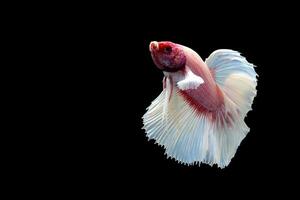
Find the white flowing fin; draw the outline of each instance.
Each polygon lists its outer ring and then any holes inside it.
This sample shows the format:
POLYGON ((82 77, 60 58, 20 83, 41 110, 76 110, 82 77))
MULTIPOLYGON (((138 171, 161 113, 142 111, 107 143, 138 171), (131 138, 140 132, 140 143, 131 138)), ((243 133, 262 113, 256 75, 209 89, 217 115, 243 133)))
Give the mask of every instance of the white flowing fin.
POLYGON ((238 73, 239 74, 243 74, 247 75, 250 79, 255 80, 257 75, 254 69, 254 65, 248 62, 245 58, 246 57, 241 56, 239 52, 227 49, 221 49, 213 52, 205 61, 209 68, 214 70, 215 72, 216 81, 221 85, 222 85, 229 75, 238 73))
MULTIPOLYGON (((168 109, 164 109, 165 102, 167 98, 167 93, 166 89, 152 102, 143 118, 144 128, 149 139, 154 139, 157 143, 165 148, 167 156, 175 159, 181 163, 188 164, 188 165, 195 164, 206 163, 211 165, 216 164, 222 168, 228 165, 231 159, 234 155, 239 144, 249 130, 243 121, 239 119, 236 111, 232 110, 232 117, 237 125, 233 126, 227 126, 220 128, 220 121, 225 121, 225 116, 220 115, 218 120, 215 122, 211 120, 210 114, 200 114, 192 107, 187 103, 177 87, 175 87, 168 105, 168 109)), ((225 107, 231 108, 231 105, 225 105, 225 107)), ((230 104, 232 102, 226 102, 226 104, 230 104)))
POLYGON ((182 90, 195 89, 197 89, 200 85, 204 83, 204 81, 201 77, 196 75, 187 67, 187 71, 184 79, 178 82, 177 83, 178 88, 182 90))
POLYGON ((225 95, 235 106, 241 113, 243 118, 251 108, 253 100, 256 95, 257 75, 254 69, 254 65, 248 62, 239 52, 225 49, 221 49, 213 52, 205 61, 208 66, 212 71, 215 76, 215 80, 225 95))

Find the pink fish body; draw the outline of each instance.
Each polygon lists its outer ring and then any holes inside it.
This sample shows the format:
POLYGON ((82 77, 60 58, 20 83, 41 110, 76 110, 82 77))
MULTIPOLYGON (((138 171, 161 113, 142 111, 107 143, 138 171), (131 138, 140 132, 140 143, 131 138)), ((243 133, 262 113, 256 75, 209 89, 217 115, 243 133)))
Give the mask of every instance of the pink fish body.
POLYGON ((253 100, 256 95, 257 75, 252 64, 248 63, 247 60, 236 51, 223 49, 213 52, 204 62, 198 54, 188 47, 170 42, 151 42, 149 47, 153 61, 158 68, 163 71, 165 76, 163 80, 163 92, 151 103, 143 117, 144 128, 149 139, 153 139, 165 148, 167 156, 173 158, 181 163, 188 164, 195 164, 206 163, 211 165, 216 164, 222 168, 228 165, 233 157, 240 143, 250 130, 243 120, 251 107, 253 100))

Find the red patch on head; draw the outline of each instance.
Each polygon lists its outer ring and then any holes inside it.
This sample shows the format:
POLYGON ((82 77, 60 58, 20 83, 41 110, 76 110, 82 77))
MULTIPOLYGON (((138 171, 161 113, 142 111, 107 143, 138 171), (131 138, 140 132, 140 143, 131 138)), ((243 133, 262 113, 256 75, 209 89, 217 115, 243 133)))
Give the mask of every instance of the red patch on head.
POLYGON ((172 47, 173 46, 172 43, 168 42, 159 42, 159 50, 162 50, 168 47, 172 47))
POLYGON ((160 69, 164 71, 171 72, 175 72, 184 68, 186 63, 186 58, 183 51, 179 48, 175 45, 177 44, 168 41, 165 41, 161 42, 151 42, 150 45, 150 49, 152 58, 156 66, 160 69))

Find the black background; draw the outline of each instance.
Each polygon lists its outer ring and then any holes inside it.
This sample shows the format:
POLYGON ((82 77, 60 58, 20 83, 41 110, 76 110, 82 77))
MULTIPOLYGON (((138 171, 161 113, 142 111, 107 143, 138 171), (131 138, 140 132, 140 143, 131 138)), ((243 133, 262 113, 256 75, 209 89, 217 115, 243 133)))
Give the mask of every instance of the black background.
POLYGON ((191 194, 201 191, 213 191, 229 193, 236 187, 244 188, 250 185, 264 191, 266 185, 278 188, 290 182, 289 178, 296 179, 298 172, 296 168, 296 132, 293 128, 297 119, 289 113, 296 113, 297 101, 294 97, 296 82, 293 71, 295 66, 293 48, 296 44, 294 38, 296 31, 293 25, 293 11, 283 17, 279 9, 265 11, 264 7, 246 5, 239 7, 221 7, 217 10, 205 4, 199 8, 189 4, 185 7, 164 7, 144 4, 134 8, 129 5, 124 9, 108 8, 109 13, 101 12, 106 9, 74 9, 62 10, 61 15, 54 23, 52 18, 45 20, 52 25, 45 28, 45 39, 51 47, 50 54, 52 67, 49 71, 55 74, 51 87, 55 96, 51 101, 55 116, 51 117, 49 128, 52 132, 50 149, 44 159, 47 173, 58 184, 78 187, 85 186, 91 190, 119 188, 131 188, 127 192, 136 194, 140 187, 154 196, 157 191, 176 191, 178 187, 196 188, 191 194), (258 79, 257 96, 254 100, 253 109, 245 120, 251 130, 240 146, 228 167, 221 169, 204 164, 200 166, 184 166, 171 159, 166 159, 163 148, 146 139, 141 118, 152 101, 162 90, 162 72, 158 70, 152 62, 148 47, 152 40, 161 41, 167 40, 187 46, 193 49, 205 60, 214 50, 223 48, 237 50, 251 62, 257 66, 258 79))

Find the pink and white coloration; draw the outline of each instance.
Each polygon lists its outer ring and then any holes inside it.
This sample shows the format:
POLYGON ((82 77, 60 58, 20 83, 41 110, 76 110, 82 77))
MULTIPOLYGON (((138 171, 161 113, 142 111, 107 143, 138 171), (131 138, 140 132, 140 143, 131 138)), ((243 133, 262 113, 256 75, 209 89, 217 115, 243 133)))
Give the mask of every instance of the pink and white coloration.
POLYGON ((163 71, 164 75, 163 84, 163 90, 159 96, 151 103, 143 117, 144 128, 149 139, 153 139, 165 148, 167 156, 173 158, 182 163, 187 164, 195 164, 206 163, 211 165, 216 164, 222 168, 226 167, 234 156, 239 145, 249 131, 244 119, 247 113, 251 108, 253 100, 256 95, 257 75, 252 64, 248 63, 246 59, 241 56, 239 52, 224 49, 213 52, 204 62, 198 54, 188 47, 170 42, 151 42, 149 47, 153 61, 158 68, 163 71))

